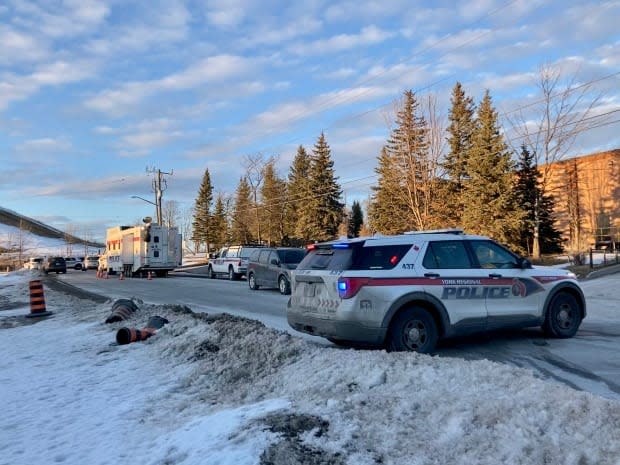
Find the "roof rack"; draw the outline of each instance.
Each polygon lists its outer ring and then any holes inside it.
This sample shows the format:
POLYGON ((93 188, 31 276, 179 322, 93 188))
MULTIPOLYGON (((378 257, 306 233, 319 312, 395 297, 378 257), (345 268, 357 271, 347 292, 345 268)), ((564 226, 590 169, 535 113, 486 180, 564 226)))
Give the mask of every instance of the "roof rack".
POLYGON ((405 234, 409 235, 418 234, 452 234, 459 235, 464 234, 464 230, 459 228, 448 228, 446 229, 427 230, 415 231, 409 231, 402 233, 405 234))

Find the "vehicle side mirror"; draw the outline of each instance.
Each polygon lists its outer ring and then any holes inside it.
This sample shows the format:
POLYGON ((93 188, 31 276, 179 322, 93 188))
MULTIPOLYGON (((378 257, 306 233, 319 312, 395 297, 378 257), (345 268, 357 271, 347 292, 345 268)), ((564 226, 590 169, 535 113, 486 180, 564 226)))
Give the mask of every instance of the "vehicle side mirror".
POLYGON ((518 263, 520 268, 523 269, 531 269, 532 267, 532 263, 528 260, 524 258, 520 258, 518 263))
POLYGON ((280 262, 277 258, 273 258, 272 260, 271 258, 271 264, 277 266, 281 265, 280 264, 280 262))

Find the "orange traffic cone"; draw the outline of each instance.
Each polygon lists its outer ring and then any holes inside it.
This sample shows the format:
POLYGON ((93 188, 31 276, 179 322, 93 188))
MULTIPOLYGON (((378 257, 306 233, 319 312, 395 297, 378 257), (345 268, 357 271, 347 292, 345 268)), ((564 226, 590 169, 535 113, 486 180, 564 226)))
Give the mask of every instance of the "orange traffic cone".
POLYGON ((147 323, 147 327, 140 329, 130 328, 124 327, 119 329, 116 336, 116 340, 119 345, 131 344, 132 342, 143 341, 156 334, 158 329, 161 329, 165 324, 169 322, 166 318, 158 316, 152 316, 147 323))
POLYGON ((105 320, 105 323, 111 323, 121 321, 130 318, 138 309, 137 305, 133 301, 129 299, 119 299, 114 302, 112 308, 112 312, 110 316, 105 320))
POLYGON ((53 313, 50 311, 46 311, 43 287, 41 280, 34 280, 29 282, 30 294, 30 301, 31 313, 25 316, 30 317, 41 317, 50 315, 53 313))

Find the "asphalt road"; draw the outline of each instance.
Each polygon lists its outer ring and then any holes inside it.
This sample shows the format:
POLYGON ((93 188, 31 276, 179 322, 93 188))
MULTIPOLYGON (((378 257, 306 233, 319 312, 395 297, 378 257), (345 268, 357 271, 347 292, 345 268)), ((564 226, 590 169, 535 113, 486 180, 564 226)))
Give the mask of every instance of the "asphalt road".
MULTIPOLYGON (((620 274, 596 279, 594 285, 587 281, 583 284, 590 311, 574 338, 563 340, 545 338, 540 328, 489 333, 443 342, 438 348, 437 355, 470 359, 487 359, 530 369, 546 379, 552 379, 578 389, 591 392, 611 399, 620 400, 620 285, 620 274), (606 308, 618 308, 618 319, 607 314, 605 318, 597 317, 597 305, 606 308)), ((116 276, 111 276, 107 279, 97 279, 94 271, 84 272, 70 270, 66 275, 51 276, 50 281, 56 279, 85 291, 84 297, 106 296, 111 299, 135 297, 149 303, 174 304, 186 305, 195 312, 219 313, 224 312, 259 320, 270 327, 292 333, 322 345, 331 345, 324 339, 298 333, 291 329, 286 322, 286 304, 289 296, 280 295, 276 289, 249 290, 246 280, 234 281, 190 277, 182 273, 166 278, 143 279, 137 278, 120 279, 116 276)))

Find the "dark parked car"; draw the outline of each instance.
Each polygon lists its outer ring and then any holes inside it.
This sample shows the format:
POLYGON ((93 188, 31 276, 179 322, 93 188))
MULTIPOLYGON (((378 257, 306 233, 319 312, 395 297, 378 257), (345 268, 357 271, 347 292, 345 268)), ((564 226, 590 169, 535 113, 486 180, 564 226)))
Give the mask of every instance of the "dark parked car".
POLYGON ((67 272, 66 262, 64 257, 48 257, 45 262, 43 269, 46 275, 50 272, 63 273, 67 272))
POLYGON ((295 248, 280 247, 276 248, 264 248, 254 251, 249 259, 247 270, 247 278, 250 289, 255 290, 262 286, 265 287, 278 288, 281 294, 290 294, 291 290, 291 276, 290 271, 296 268, 298 263, 303 259, 306 253, 306 249, 295 248))

